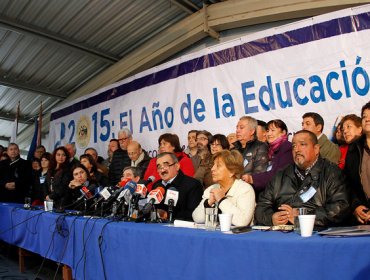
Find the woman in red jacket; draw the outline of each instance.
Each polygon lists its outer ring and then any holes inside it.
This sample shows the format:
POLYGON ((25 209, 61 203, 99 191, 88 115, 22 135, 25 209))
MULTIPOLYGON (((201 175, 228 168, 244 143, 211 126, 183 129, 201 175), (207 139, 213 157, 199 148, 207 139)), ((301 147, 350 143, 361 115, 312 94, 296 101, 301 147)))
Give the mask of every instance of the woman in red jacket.
MULTIPOLYGON (((195 171, 191 160, 186 153, 183 152, 180 145, 179 137, 175 134, 165 133, 160 136, 158 140, 159 148, 158 154, 166 152, 174 153, 178 159, 180 164, 180 168, 184 174, 193 177, 195 171)), ((149 163, 148 167, 144 175, 144 180, 147 180, 150 176, 154 176, 156 182, 160 177, 157 171, 156 162, 156 158, 152 158, 149 163)), ((147 186, 149 192, 152 187, 152 183, 147 186)))

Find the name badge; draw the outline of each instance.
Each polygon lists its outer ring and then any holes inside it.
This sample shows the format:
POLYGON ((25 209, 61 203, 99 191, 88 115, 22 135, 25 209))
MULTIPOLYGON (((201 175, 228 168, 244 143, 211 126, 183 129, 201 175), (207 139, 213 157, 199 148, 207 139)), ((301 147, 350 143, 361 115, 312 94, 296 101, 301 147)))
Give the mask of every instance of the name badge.
POLYGON ((246 167, 249 162, 247 159, 244 159, 243 166, 246 167))
POLYGON ((39 178, 40 184, 41 184, 45 183, 45 177, 43 176, 39 178))
POLYGON ((311 186, 306 192, 300 195, 301 200, 302 198, 303 203, 305 203, 314 196, 316 192, 317 192, 315 188, 311 186))

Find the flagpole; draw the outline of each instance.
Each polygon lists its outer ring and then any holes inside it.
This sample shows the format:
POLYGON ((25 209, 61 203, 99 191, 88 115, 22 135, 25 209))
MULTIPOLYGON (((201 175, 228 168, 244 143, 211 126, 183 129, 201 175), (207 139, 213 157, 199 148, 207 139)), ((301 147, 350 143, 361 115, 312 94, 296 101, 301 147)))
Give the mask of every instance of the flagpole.
POLYGON ((16 143, 17 141, 18 128, 18 124, 20 112, 20 100, 18 103, 16 114, 15 120, 14 122, 12 134, 10 139, 10 143, 16 143))
POLYGON ((40 146, 42 141, 42 117, 43 109, 43 105, 42 101, 41 101, 40 105, 38 121, 38 125, 37 140, 37 146, 40 146))

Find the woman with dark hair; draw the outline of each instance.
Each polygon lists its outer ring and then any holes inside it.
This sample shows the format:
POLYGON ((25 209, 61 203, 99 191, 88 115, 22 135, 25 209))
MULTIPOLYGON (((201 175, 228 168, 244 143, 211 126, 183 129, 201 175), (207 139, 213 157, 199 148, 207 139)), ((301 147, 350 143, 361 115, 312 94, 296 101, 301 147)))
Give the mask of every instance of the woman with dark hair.
POLYGON ((4 151, 0 156, 0 161, 7 160, 11 159, 10 158, 6 151, 4 151))
MULTIPOLYGON (((193 177, 195 172, 192 161, 187 154, 183 152, 180 143, 178 136, 175 134, 165 133, 160 136, 158 140, 159 148, 158 154, 166 152, 174 153, 177 157, 180 164, 180 170, 186 175, 193 177)), ((148 167, 144 175, 144 180, 148 180, 149 177, 154 176, 157 181, 160 177, 157 170, 156 163, 156 158, 152 158, 149 163, 148 167)), ((152 184, 147 185, 148 191, 151 191, 152 184)))
POLYGON ((363 135, 349 145, 345 162, 344 172, 348 180, 348 184, 351 194, 351 211, 352 209, 354 223, 361 224, 368 224, 370 221, 370 151, 370 102, 368 102, 362 107, 361 111, 362 127, 363 135))
POLYGON ((216 134, 214 135, 213 135, 209 143, 210 151, 212 155, 223 150, 229 150, 230 146, 229 142, 226 136, 222 134, 216 134))
POLYGON ((71 173, 69 169, 69 161, 70 157, 68 152, 66 148, 62 146, 55 148, 52 154, 50 162, 50 165, 47 177, 48 195, 46 196, 46 200, 54 200, 54 207, 59 210, 63 211, 65 206, 71 204, 71 199, 69 190, 68 185, 72 178, 71 173))
POLYGON ((238 226, 245 226, 251 224, 253 218, 255 206, 255 195, 252 187, 247 183, 240 179, 240 177, 243 172, 243 157, 237 150, 224 150, 213 155, 212 177, 215 184, 206 189, 203 194, 202 200, 196 209, 192 213, 193 220, 197 223, 205 223, 205 208, 213 208, 218 206, 219 212, 226 214, 232 214, 232 224, 238 226))
POLYGON ((34 173, 34 174, 41 169, 41 163, 40 159, 36 158, 33 158, 31 162, 32 166, 32 170, 34 173))
POLYGON ((33 202, 32 205, 44 205, 44 198, 46 197, 48 188, 47 184, 47 180, 46 180, 49 169, 49 166, 51 158, 51 154, 47 152, 41 156, 40 163, 42 168, 38 170, 38 171, 34 173, 34 183, 32 188, 31 197, 33 202))
POLYGON ((81 164, 85 166, 89 173, 89 176, 95 181, 96 181, 99 186, 104 186, 104 187, 109 185, 109 181, 108 177, 104 176, 105 175, 101 172, 97 170, 97 167, 93 157, 89 154, 84 154, 80 156, 80 160, 81 164))
POLYGON ((338 126, 340 125, 341 130, 343 137, 343 143, 339 146, 341 153, 341 158, 340 158, 338 166, 342 169, 344 169, 346 156, 347 154, 349 145, 358 139, 362 134, 362 121, 360 117, 354 114, 350 114, 345 116, 344 116, 339 125, 338 126))
POLYGON ((267 126, 267 141, 269 145, 268 155, 269 157, 269 162, 267 170, 264 172, 259 173, 245 176, 245 174, 243 178, 245 182, 252 184, 256 193, 256 197, 258 197, 258 194, 264 190, 267 184, 278 171, 284 169, 288 164, 293 163, 292 148, 292 144, 288 140, 288 129, 286 125, 283 121, 279 119, 268 121, 267 126))
POLYGON ((70 190, 72 203, 70 208, 81 210, 84 208, 86 209, 87 205, 85 203, 82 208, 82 201, 87 201, 82 199, 80 203, 77 199, 83 198, 82 193, 85 194, 85 198, 87 199, 93 196, 98 186, 96 181, 91 177, 89 172, 87 168, 82 164, 77 164, 73 166, 71 171, 73 178, 69 183, 68 186, 70 190))

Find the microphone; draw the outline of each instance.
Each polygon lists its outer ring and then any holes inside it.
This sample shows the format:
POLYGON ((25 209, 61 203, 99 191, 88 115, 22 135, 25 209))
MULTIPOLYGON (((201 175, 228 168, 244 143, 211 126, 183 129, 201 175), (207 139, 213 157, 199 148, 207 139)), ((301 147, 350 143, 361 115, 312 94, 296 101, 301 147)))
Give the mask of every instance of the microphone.
POLYGON ((175 187, 171 187, 167 190, 166 195, 166 197, 164 203, 165 205, 169 205, 176 206, 178 201, 179 193, 175 187))
POLYGON ((131 199, 132 195, 133 195, 137 188, 137 184, 133 181, 129 181, 125 186, 123 189, 124 190, 120 192, 117 198, 118 201, 121 201, 123 197, 127 204, 128 204, 131 199))
POLYGON ((148 179, 143 181, 143 184, 146 186, 151 183, 155 181, 156 179, 156 177, 152 175, 152 177, 151 175, 148 179))
POLYGON ((122 212, 122 215, 125 215, 125 201, 127 205, 132 197, 132 193, 134 193, 136 189, 136 184, 134 181, 130 180, 131 181, 127 182, 125 186, 115 191, 112 195, 108 200, 107 203, 110 201, 114 200, 113 204, 112 205, 112 209, 110 217, 113 217, 122 212), (122 210, 121 206, 123 206, 122 210))
POLYGON ((137 187, 135 192, 134 195, 137 195, 141 197, 139 198, 145 198, 147 194, 147 189, 145 185, 143 184, 137 184, 137 187))
POLYGON ((163 200, 165 192, 165 189, 162 187, 157 187, 157 188, 151 191, 148 195, 149 202, 147 203, 155 204, 159 204, 163 200))
POLYGON ((123 179, 123 180, 119 182, 117 186, 120 187, 124 187, 129 181, 133 181, 131 179, 127 178, 123 179))
POLYGON ((151 210, 154 204, 158 204, 162 202, 163 198, 164 198, 165 190, 163 187, 157 187, 157 188, 151 191, 148 195, 149 202, 144 206, 142 210, 143 214, 148 214, 151 210))
MULTIPOLYGON (((122 187, 114 191, 108 199, 106 199, 107 201, 107 203, 113 200, 116 200, 124 190, 132 188, 134 192, 136 189, 136 183, 133 181, 129 179, 127 183, 126 182, 125 187, 122 187)), ((123 195, 122 195, 120 199, 121 199, 123 195)), ((121 184, 123 182, 122 180, 121 184)))
POLYGON ((81 194, 82 192, 82 197, 86 197, 84 198, 89 199, 93 197, 93 195, 90 191, 86 186, 83 186, 80 190, 81 194))
POLYGON ((176 205, 178 200, 179 194, 179 193, 175 187, 170 187, 167 191, 165 200, 164 204, 168 205, 168 209, 169 217, 168 221, 171 223, 175 222, 174 221, 173 212, 174 212, 174 208, 176 205))
POLYGON ((78 187, 82 187, 78 190, 81 192, 81 196, 75 201, 75 203, 80 201, 81 199, 86 198, 84 199, 88 200, 94 197, 94 193, 93 195, 90 190, 87 186, 88 185, 88 181, 85 182, 85 183, 78 187))
POLYGON ((97 205, 103 200, 105 200, 109 199, 114 192, 115 186, 108 186, 110 187, 105 187, 97 194, 101 197, 95 201, 90 207, 91 208, 92 208, 97 205))

